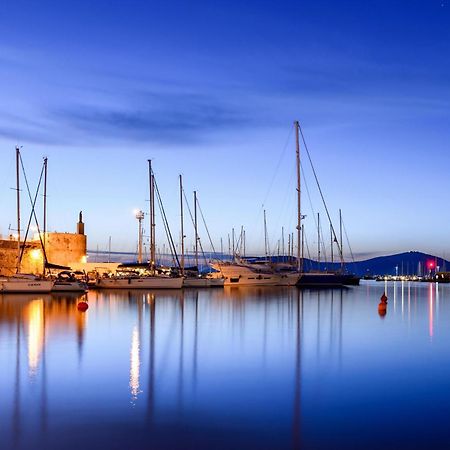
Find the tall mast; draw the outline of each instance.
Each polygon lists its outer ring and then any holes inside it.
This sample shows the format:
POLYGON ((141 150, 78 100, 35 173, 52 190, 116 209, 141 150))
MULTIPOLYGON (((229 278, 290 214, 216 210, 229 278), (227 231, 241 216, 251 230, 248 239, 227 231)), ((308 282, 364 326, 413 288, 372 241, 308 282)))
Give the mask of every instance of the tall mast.
POLYGON ((268 251, 267 234, 267 230, 266 215, 266 211, 264 208, 264 229, 265 247, 265 252, 266 260, 267 260, 268 255, 268 251))
POLYGON ((243 233, 243 255, 245 259, 246 256, 246 232, 244 228, 243 233))
POLYGON ((333 230, 331 222, 330 223, 330 231, 331 255, 331 262, 333 265, 334 261, 333 246, 334 242, 333 235, 333 230))
POLYGON ((288 260, 290 263, 291 259, 291 253, 290 255, 291 246, 290 239, 291 235, 289 232, 288 237, 288 260))
POLYGON ((304 259, 304 247, 305 241, 304 226, 302 223, 301 230, 302 231, 301 238, 301 254, 302 262, 304 259))
POLYGON ((318 241, 318 267, 320 271, 320 251, 320 213, 317 213, 317 223, 318 241))
POLYGON ((43 240, 44 254, 46 250, 46 242, 47 220, 47 164, 48 160, 46 156, 44 159, 44 193, 43 197, 44 205, 43 229, 43 240))
POLYGON ((17 197, 16 195, 17 201, 17 236, 18 242, 17 269, 17 273, 20 273, 20 258, 21 246, 20 241, 21 237, 20 227, 21 229, 20 222, 20 177, 19 173, 20 155, 20 151, 19 146, 16 146, 16 191, 17 197))
POLYGON ((185 268, 184 259, 184 228, 183 207, 183 191, 182 180, 182 176, 180 173, 179 178, 180 193, 180 197, 181 225, 181 273, 183 277, 184 275, 184 266, 185 268))
POLYGON ((154 194, 154 180, 151 161, 149 158, 148 162, 149 172, 149 191, 150 195, 149 206, 150 228, 150 265, 153 269, 155 266, 156 259, 155 254, 155 220, 154 213, 155 215, 154 194))
POLYGON ((341 270, 342 272, 344 268, 343 251, 343 246, 342 241, 343 243, 342 230, 342 216, 341 209, 339 209, 340 228, 340 252, 341 266, 341 270))
POLYGON ((302 270, 303 262, 301 258, 301 179, 300 156, 299 131, 299 121, 294 122, 296 141, 296 158, 297 180, 297 269, 300 273, 302 270))
POLYGON ((235 259, 236 252, 235 249, 235 232, 233 227, 232 229, 232 254, 233 262, 235 259))
POLYGON ((195 238, 195 258, 196 266, 198 269, 198 232, 197 213, 197 194, 195 190, 194 192, 194 218, 195 238))
POLYGON ((142 262, 142 253, 143 255, 142 248, 142 240, 143 236, 142 225, 142 220, 143 220, 145 216, 143 211, 139 210, 136 214, 136 217, 138 220, 138 263, 141 264, 142 262))

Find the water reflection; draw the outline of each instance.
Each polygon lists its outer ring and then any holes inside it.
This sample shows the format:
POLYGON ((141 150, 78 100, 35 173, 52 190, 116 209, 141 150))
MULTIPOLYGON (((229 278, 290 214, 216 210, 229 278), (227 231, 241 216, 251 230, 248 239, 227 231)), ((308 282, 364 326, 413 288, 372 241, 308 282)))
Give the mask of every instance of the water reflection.
POLYGON ((139 388, 140 386, 139 382, 140 374, 140 350, 139 331, 136 325, 133 330, 132 337, 131 347, 130 352, 130 379, 129 384, 131 392, 132 401, 136 400, 138 395, 140 392, 139 388))
MULTIPOLYGON (((450 320, 447 286, 407 283, 369 283, 356 288, 321 291, 271 288, 137 292, 133 291, 88 292, 89 310, 83 313, 75 307, 82 296, 0 296, 0 366, 7 369, 0 372, 0 431, 5 438, 3 448, 58 448, 61 436, 65 436, 66 448, 116 447, 121 448, 230 448, 305 448, 368 447, 373 430, 367 418, 381 414, 380 396, 373 389, 381 375, 389 380, 390 407, 397 415, 397 427, 404 407, 408 411, 411 394, 416 405, 423 405, 427 397, 418 397, 421 387, 396 375, 407 367, 408 380, 421 380, 424 373, 423 358, 428 356, 427 376, 433 373, 443 378, 450 375, 446 345, 450 332, 438 322, 450 320), (381 321, 375 311, 384 288, 394 307, 381 321), (73 432, 88 422, 89 426, 80 435, 73 432), (366 405, 362 416, 360 404, 366 405)), ((394 438, 399 432, 386 421, 385 436, 394 438)), ((438 389, 443 402, 447 393, 438 389)))
POLYGON ((44 339, 44 299, 37 299, 29 302, 27 307, 28 323, 28 363, 30 376, 34 376, 37 370, 41 353, 42 351, 44 339))

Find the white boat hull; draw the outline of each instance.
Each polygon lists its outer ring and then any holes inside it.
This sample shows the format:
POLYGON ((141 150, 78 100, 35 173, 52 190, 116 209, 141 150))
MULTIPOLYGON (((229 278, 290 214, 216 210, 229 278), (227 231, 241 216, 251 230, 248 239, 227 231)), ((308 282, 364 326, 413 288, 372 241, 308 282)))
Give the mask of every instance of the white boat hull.
POLYGON ((53 286, 52 291, 53 292, 86 292, 88 289, 86 284, 78 281, 56 281, 53 286))
POLYGON ((220 274, 218 271, 218 277, 224 277, 224 286, 261 286, 265 285, 272 286, 279 284, 281 279, 280 275, 273 273, 258 272, 247 266, 238 264, 212 264, 213 268, 220 271, 220 274))
POLYGON ((49 280, 37 280, 19 279, 7 278, 5 279, 0 279, 0 292, 5 293, 38 293, 51 292, 53 285, 53 281, 49 280))
POLYGON ((96 287, 102 289, 177 289, 182 288, 183 282, 183 278, 161 277, 142 277, 138 278, 102 278, 97 281, 96 287))
POLYGON ((208 287, 223 287, 224 285, 224 279, 222 278, 213 278, 207 277, 209 278, 185 278, 183 282, 183 287, 193 287, 197 288, 208 287))

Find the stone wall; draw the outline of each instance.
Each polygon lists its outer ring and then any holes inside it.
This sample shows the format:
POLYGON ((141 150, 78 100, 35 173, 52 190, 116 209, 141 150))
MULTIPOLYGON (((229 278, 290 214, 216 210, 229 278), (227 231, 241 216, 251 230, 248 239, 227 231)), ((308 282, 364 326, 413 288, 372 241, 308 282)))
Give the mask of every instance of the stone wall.
MULTIPOLYGON (((48 262, 64 266, 69 266, 86 262, 87 240, 85 235, 69 233, 46 233, 46 250, 48 262)), ((21 265, 21 273, 43 274, 44 258, 38 235, 31 241, 26 243, 21 265)), ((17 261, 17 240, 9 239, 11 240, 0 240, 0 275, 11 275, 16 273, 17 261)))

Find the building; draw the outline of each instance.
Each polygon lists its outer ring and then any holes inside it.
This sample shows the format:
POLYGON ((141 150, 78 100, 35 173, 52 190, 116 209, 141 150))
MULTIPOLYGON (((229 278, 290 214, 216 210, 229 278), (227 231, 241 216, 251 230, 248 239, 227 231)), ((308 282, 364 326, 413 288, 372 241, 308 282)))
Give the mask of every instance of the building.
MULTIPOLYGON (((44 270, 44 257, 43 244, 44 244, 48 262, 54 264, 70 267, 79 264, 86 263, 87 253, 87 238, 84 232, 84 224, 82 220, 82 213, 80 212, 76 233, 64 233, 48 232, 35 235, 31 240, 20 244, 23 249, 23 254, 20 269, 21 273, 43 274, 44 270)), ((18 245, 17 238, 12 235, 7 240, 0 240, 0 275, 9 276, 17 272, 18 254, 18 245)))

